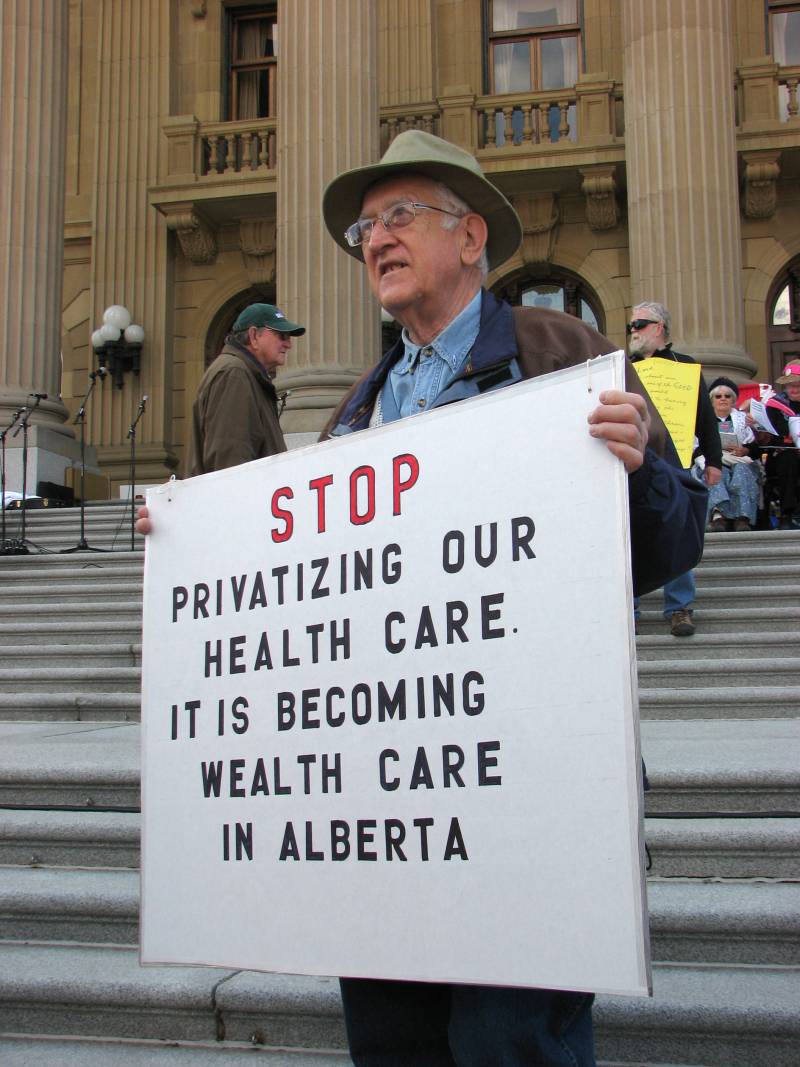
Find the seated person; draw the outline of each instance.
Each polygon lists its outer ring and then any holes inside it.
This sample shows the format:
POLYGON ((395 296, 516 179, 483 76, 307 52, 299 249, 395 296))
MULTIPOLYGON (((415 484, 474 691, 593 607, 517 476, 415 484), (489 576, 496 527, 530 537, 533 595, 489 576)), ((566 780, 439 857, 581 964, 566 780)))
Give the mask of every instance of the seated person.
POLYGON ((767 476, 775 483, 779 504, 779 529, 800 528, 800 495, 798 491, 800 479, 800 362, 795 359, 785 366, 783 375, 776 379, 776 385, 785 387, 773 399, 781 404, 781 408, 769 405, 770 419, 778 432, 784 446, 770 451, 766 467, 767 476), (794 416, 789 416, 788 411, 794 411, 794 416))
POLYGON ((709 394, 720 433, 735 434, 738 444, 723 444, 722 459, 722 478, 717 484, 709 487, 708 512, 709 517, 708 530, 717 532, 732 529, 739 531, 752 529, 756 521, 763 475, 755 434, 748 423, 749 417, 734 406, 738 397, 738 388, 732 380, 720 376, 710 385, 709 394))

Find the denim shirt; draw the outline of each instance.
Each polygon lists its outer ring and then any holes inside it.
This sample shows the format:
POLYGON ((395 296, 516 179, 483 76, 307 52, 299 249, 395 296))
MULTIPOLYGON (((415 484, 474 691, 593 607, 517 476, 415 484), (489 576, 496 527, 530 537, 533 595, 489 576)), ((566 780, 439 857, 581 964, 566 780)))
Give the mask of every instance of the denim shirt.
POLYGON ((428 410, 439 395, 462 369, 479 333, 482 295, 480 289, 471 301, 433 341, 424 346, 414 345, 404 328, 402 335, 404 353, 391 369, 381 394, 381 421, 389 422, 428 410))

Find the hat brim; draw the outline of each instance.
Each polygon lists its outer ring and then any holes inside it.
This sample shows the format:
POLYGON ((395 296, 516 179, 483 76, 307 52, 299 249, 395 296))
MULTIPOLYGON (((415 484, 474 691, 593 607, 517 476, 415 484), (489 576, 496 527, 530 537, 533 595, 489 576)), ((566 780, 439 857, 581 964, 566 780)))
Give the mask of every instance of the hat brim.
POLYGON ((363 261, 362 246, 350 247, 344 235, 346 229, 358 218, 365 193, 374 183, 398 174, 417 174, 445 184, 457 195, 467 202, 473 211, 485 219, 488 231, 487 254, 490 269, 494 269, 513 255, 519 247, 522 239, 522 226, 516 211, 500 190, 480 174, 472 172, 461 166, 438 161, 412 159, 384 164, 380 163, 348 171, 332 180, 324 192, 322 208, 324 220, 330 234, 341 248, 353 257, 363 261))
POLYGON ((794 375, 790 374, 788 375, 784 375, 775 379, 775 384, 784 385, 794 383, 800 383, 800 375, 794 375))

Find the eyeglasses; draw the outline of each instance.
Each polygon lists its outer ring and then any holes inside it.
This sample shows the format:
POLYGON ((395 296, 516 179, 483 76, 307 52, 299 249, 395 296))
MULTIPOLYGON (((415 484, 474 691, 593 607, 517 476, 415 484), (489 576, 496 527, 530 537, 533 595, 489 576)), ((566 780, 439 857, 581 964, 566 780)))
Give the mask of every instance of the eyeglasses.
POLYGON ((640 331, 650 325, 658 324, 658 320, 636 319, 626 324, 626 332, 629 336, 633 331, 640 331))
POLYGON ((734 394, 729 392, 722 393, 718 392, 710 394, 712 399, 716 399, 735 400, 736 398, 734 394))
POLYGON ((376 222, 380 221, 386 230, 405 228, 413 221, 418 209, 432 210, 447 214, 457 218, 464 217, 461 214, 432 205, 405 201, 396 204, 372 218, 359 219, 346 230, 344 235, 349 246, 356 247, 370 240, 376 222))

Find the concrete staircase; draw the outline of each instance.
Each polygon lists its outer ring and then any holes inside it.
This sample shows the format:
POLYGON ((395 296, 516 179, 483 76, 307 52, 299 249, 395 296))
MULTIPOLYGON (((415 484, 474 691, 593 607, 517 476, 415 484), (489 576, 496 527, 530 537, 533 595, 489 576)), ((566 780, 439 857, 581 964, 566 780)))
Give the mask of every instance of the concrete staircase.
MULTIPOLYGON (((135 1064, 241 1065, 247 1055, 266 1067, 348 1064, 337 984, 334 980, 188 967, 139 967, 137 958, 139 814, 139 678, 142 547, 132 550, 121 505, 87 508, 87 540, 94 547, 116 547, 115 552, 59 554, 79 538, 75 511, 30 513, 26 533, 45 553, 0 558, 0 1060, 2 1066, 135 1064)), ((646 829, 652 861, 649 884, 655 994, 652 1000, 600 997, 595 1011, 598 1058, 610 1067, 798 1067, 800 1055, 800 672, 794 671, 800 644, 800 602, 792 594, 800 567, 800 533, 710 534, 698 579, 697 635, 686 640, 669 637, 657 595, 644 598, 642 635, 638 638, 643 747, 651 782, 646 829)))

